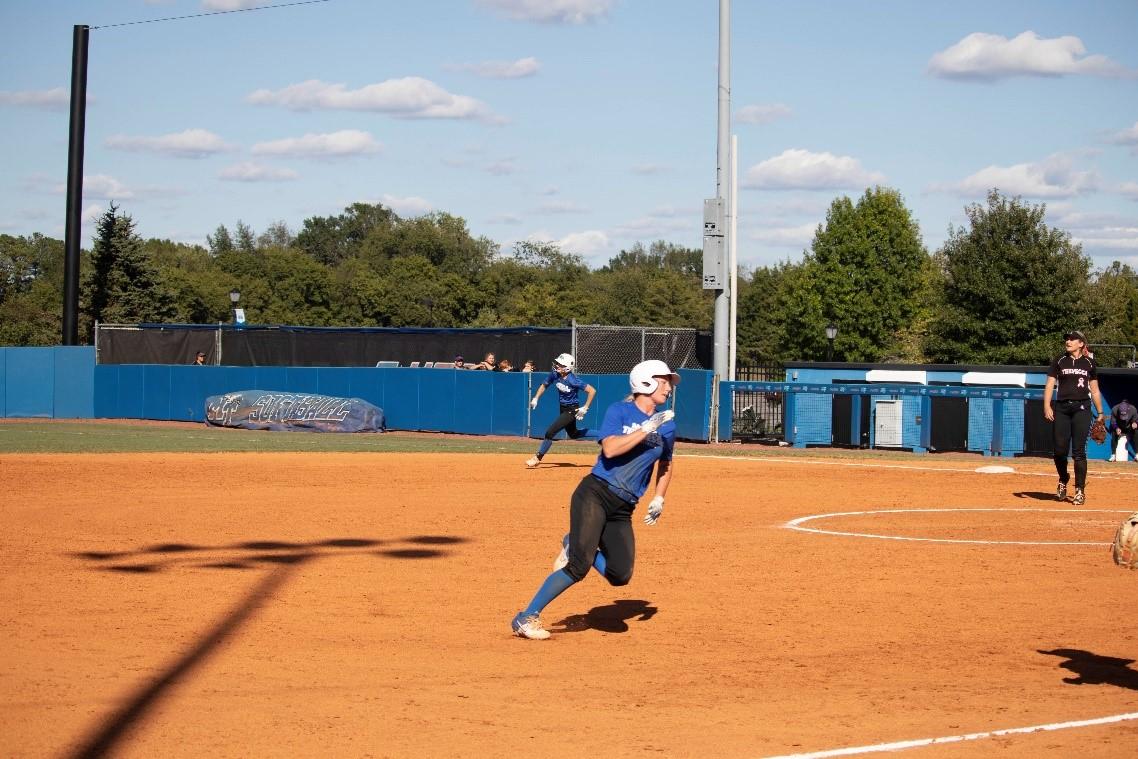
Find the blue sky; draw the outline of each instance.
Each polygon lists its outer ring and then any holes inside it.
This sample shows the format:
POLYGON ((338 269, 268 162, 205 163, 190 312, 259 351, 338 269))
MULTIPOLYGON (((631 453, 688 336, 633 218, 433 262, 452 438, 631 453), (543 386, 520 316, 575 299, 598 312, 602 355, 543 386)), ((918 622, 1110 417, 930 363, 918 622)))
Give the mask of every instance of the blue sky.
MULTIPOLYGON (((3 0, 0 11, 0 233, 63 236, 72 26, 91 24, 83 244, 89 246, 93 220, 112 200, 135 219, 140 235, 199 244, 219 225, 243 221, 258 232, 281 220, 295 233, 309 216, 335 215, 352 202, 381 202, 407 217, 438 209, 465 218, 471 231, 509 248, 522 238, 555 241, 596 267, 634 243, 661 239, 696 248, 702 244, 702 200, 716 194, 716 163, 719 3, 715 0, 336 0, 154 23, 116 24, 281 4, 241 0, 3 0)), ((900 190, 932 252, 990 187, 1048 205, 1047 223, 1070 231, 1100 268, 1117 259, 1138 266, 1138 1, 1066 1, 736 0, 732 4, 731 112, 739 147, 739 261, 747 268, 800 258, 832 200, 880 184, 900 190)))

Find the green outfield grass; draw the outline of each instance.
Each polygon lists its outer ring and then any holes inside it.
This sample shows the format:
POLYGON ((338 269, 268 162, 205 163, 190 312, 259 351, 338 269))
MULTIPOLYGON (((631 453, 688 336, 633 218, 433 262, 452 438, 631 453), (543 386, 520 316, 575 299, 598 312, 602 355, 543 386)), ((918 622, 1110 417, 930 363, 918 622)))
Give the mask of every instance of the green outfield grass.
MULTIPOLYGON (((403 432, 375 433, 317 433, 253 431, 209 427, 205 425, 107 420, 76 421, 30 420, 0 420, 0 453, 121 453, 144 452, 198 453, 251 452, 323 452, 498 453, 529 456, 536 450, 537 439, 403 432)), ((804 449, 754 444, 726 444, 712 445, 680 441, 677 452, 681 455, 780 456, 826 457, 834 459, 920 461, 923 457, 904 451, 878 449, 858 450, 821 447, 804 449)), ((596 455, 598 449, 595 441, 574 441, 559 439, 552 454, 596 455)), ((985 464, 1014 463, 1017 459, 992 458, 974 454, 933 454, 930 459, 955 459, 985 464)))
MULTIPOLYGON (((175 452, 197 453, 226 452, 496 452, 533 454, 537 441, 520 438, 513 439, 398 433, 360 433, 352 434, 254 431, 212 428, 205 426, 118 423, 113 421, 83 422, 28 421, 0 422, 0 453, 86 453, 175 452)), ((596 443, 562 441, 558 443, 562 452, 594 453, 596 443)))

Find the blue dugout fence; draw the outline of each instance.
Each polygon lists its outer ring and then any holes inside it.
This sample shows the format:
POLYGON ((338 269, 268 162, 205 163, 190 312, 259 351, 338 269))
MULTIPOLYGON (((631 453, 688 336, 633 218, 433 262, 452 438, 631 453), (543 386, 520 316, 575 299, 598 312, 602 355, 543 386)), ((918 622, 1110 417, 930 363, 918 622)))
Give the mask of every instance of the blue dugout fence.
POLYGON ((878 445, 872 426, 875 415, 870 414, 869 447, 900 447, 921 453, 929 451, 932 432, 934 398, 969 398, 968 420, 968 449, 990 455, 1014 455, 1023 451, 1024 408, 1027 400, 1042 400, 1043 393, 1041 389, 853 383, 723 382, 720 393, 719 428, 729 436, 734 412, 733 403, 736 392, 777 394, 783 399, 783 440, 797 447, 833 444, 833 399, 837 396, 851 396, 849 427, 851 440, 861 440, 861 425, 867 415, 863 413, 863 404, 873 404, 877 401, 901 401, 899 441, 889 446, 878 445))

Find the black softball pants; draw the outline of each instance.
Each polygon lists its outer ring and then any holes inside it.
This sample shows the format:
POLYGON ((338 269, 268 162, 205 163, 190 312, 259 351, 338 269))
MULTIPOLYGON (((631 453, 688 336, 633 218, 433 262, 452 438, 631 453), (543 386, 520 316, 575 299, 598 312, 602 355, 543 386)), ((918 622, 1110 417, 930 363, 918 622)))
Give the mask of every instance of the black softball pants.
POLYGON ((578 405, 572 405, 570 406, 560 405, 560 413, 554 420, 545 432, 544 439, 552 441, 558 432, 564 429, 569 438, 573 439, 577 439, 583 436, 587 433, 587 429, 583 430, 578 428, 576 422, 576 413, 579 407, 578 405))
POLYGON ((1073 401, 1056 401, 1053 405, 1055 419, 1053 428, 1054 440, 1054 462, 1060 481, 1065 484, 1070 480, 1067 463, 1068 450, 1074 462, 1075 484, 1076 489, 1084 489, 1087 475, 1086 443, 1092 418, 1089 400, 1073 401))
POLYGON ((635 541, 631 520, 636 504, 627 502, 611 491, 603 480, 591 474, 582 479, 571 498, 567 573, 577 582, 587 575, 599 548, 606 560, 604 577, 613 586, 627 585, 632 577, 635 555, 635 541))

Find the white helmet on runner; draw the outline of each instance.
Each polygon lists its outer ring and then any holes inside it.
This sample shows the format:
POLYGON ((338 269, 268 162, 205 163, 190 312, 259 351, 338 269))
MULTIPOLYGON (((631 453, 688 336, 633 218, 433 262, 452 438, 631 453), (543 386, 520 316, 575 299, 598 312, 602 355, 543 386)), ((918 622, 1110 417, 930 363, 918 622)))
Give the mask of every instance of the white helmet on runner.
POLYGON ((574 357, 568 353, 563 353, 554 358, 554 369, 563 368, 570 371, 574 368, 574 357))
POLYGON ((645 360, 634 366, 629 375, 630 386, 633 394, 650 394, 656 391, 659 384, 656 378, 662 376, 668 376, 673 386, 679 385, 680 376, 671 370, 666 363, 660 360, 645 360))

